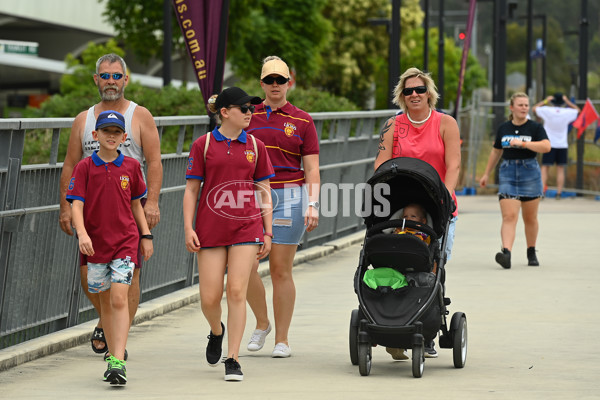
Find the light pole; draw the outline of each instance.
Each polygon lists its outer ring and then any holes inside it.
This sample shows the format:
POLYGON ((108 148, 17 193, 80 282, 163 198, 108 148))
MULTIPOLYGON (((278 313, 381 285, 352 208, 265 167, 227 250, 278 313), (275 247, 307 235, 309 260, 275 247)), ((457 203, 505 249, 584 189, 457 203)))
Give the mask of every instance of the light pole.
MULTIPOLYGON (((493 49, 494 53, 493 60, 494 64, 493 77, 493 101, 496 103, 505 103, 506 81, 506 35, 507 13, 507 0, 494 0, 494 44, 493 49)), ((500 107, 494 107, 494 132, 504 120, 504 109, 500 107)))
POLYGON ((532 0, 528 0, 527 11, 527 41, 526 76, 526 92, 529 96, 532 88, 532 51, 533 29, 533 9, 532 0))
POLYGON ((392 0, 392 9, 391 26, 389 48, 389 56, 388 93, 388 108, 394 108, 393 99, 393 89, 397 80, 398 80, 400 73, 400 12, 401 0, 392 0))
POLYGON ((444 0, 439 0, 439 19, 438 23, 439 27, 438 52, 438 86, 439 98, 438 100, 439 108, 443 108, 444 104, 444 54, 445 50, 444 41, 444 0))
MULTIPOLYGON (((581 0, 581 9, 579 41, 579 99, 583 101, 587 100, 587 90, 588 54, 588 38, 589 22, 587 18, 587 0, 581 0)), ((583 165, 585 132, 583 132, 581 136, 577 140, 577 162, 576 189, 583 189, 583 165)))
POLYGON ((424 20, 424 51, 423 70, 428 73, 429 66, 428 68, 429 50, 429 0, 424 0, 425 19, 424 20))
POLYGON ((164 0, 163 3, 163 63, 162 71, 163 81, 163 86, 168 86, 171 81, 171 63, 172 41, 172 30, 171 21, 172 9, 171 0, 164 0))
POLYGON ((401 0, 392 0, 392 15, 391 20, 378 18, 376 19, 369 19, 369 23, 372 25, 384 25, 390 37, 389 41, 388 70, 388 91, 387 95, 388 101, 388 108, 395 108, 393 101, 393 90, 400 74, 399 70, 400 68, 400 10, 401 0))

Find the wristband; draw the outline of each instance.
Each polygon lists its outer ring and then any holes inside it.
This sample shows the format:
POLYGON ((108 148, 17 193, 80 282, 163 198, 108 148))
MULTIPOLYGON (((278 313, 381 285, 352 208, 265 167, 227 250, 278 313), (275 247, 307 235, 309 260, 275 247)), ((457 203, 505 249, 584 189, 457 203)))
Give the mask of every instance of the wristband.
POLYGON ((264 236, 269 236, 267 237, 273 238, 273 234, 272 233, 268 233, 266 232, 265 231, 264 236))
POLYGON ((146 239, 153 240, 153 235, 151 234, 147 234, 145 235, 141 235, 140 238, 142 239, 146 239))
POLYGON ((543 103, 545 105, 549 104, 548 103, 548 101, 546 98, 543 103))

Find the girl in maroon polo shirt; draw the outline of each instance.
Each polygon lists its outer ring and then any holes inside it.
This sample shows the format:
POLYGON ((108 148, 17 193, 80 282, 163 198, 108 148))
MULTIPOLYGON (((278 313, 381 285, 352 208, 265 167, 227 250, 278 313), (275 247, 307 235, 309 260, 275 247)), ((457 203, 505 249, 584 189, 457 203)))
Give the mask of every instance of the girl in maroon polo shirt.
POLYGON ((206 354, 209 366, 217 366, 221 360, 223 339, 226 328, 221 321, 221 301, 223 293, 225 274, 227 270, 228 338, 228 351, 225 363, 225 381, 242 381, 243 377, 238 357, 246 319, 246 295, 250 273, 255 260, 265 258, 270 252, 272 235, 271 222, 271 201, 269 180, 274 174, 264 143, 243 131, 248 127, 255 104, 260 103, 261 98, 247 95, 241 88, 231 87, 209 99, 208 109, 220 120, 221 125, 195 141, 190 151, 186 175, 187 182, 183 202, 185 240, 188 251, 198 253, 198 265, 201 308, 211 328, 206 354), (196 205, 202 182, 203 186, 197 211, 196 205), (255 192, 259 192, 260 204, 256 201, 255 192), (195 210, 196 214, 195 229, 193 223, 195 210))

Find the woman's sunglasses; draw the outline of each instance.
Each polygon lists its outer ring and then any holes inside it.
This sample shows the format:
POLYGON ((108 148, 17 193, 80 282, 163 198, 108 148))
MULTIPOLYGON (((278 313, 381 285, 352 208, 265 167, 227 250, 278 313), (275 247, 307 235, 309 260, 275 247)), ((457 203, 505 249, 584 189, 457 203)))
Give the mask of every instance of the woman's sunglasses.
POLYGON ((408 96, 412 94, 414 90, 418 94, 423 94, 427 92, 427 87, 425 86, 419 86, 415 87, 405 88, 401 91, 404 96, 408 96))
POLYGON ((288 79, 282 76, 273 77, 271 76, 267 76, 262 79, 262 82, 266 84, 271 85, 275 82, 277 82, 278 85, 282 85, 288 82, 288 79))
POLYGON ((123 76, 123 74, 121 73, 111 73, 113 74, 107 73, 98 74, 98 76, 104 80, 108 80, 112 76, 113 79, 116 80, 120 80, 123 76))
POLYGON ((246 114, 249 110, 252 114, 255 110, 255 106, 253 105, 232 105, 228 108, 235 107, 239 107, 240 110, 242 114, 246 114))

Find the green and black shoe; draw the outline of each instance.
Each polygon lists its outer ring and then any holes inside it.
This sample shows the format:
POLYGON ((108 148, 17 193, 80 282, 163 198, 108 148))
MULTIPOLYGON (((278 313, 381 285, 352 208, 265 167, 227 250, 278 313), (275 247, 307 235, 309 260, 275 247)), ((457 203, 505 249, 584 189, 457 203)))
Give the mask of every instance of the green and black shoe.
POLYGON ((126 372, 126 362, 118 359, 113 356, 109 356, 107 359, 108 363, 107 369, 104 374, 104 381, 108 382, 112 385, 124 385, 127 383, 126 372))

